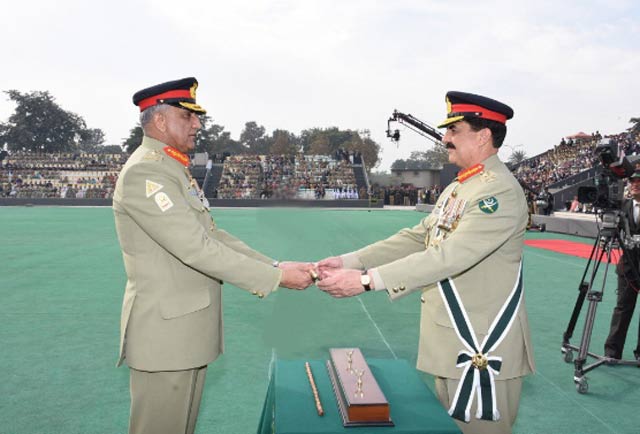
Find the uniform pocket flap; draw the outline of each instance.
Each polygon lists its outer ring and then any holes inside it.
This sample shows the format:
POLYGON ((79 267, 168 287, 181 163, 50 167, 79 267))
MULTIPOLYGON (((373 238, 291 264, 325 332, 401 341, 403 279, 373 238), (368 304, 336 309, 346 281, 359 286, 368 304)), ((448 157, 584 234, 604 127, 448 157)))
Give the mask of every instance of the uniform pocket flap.
POLYGON ((204 309, 210 305, 211 301, 209 288, 204 287, 196 289, 190 289, 172 293, 164 297, 163 298, 160 306, 162 318, 166 319, 170 319, 178 317, 204 309))

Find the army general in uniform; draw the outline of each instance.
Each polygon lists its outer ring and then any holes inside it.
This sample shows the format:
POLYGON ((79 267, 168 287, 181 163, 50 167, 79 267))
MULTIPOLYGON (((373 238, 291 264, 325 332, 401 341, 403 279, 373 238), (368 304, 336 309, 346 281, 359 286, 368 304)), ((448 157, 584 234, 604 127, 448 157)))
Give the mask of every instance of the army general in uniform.
POLYGON ((495 100, 474 94, 453 91, 446 94, 448 117, 438 128, 447 127, 443 142, 449 151, 449 160, 462 169, 458 176, 441 194, 432 213, 413 228, 407 228, 388 238, 345 255, 325 259, 317 263, 321 278, 318 287, 337 297, 357 295, 369 290, 386 290, 391 300, 421 290, 421 318, 417 368, 435 376, 437 396, 464 433, 510 433, 517 414, 523 377, 535 369, 522 285, 522 252, 528 212, 524 194, 519 184, 497 155, 506 134, 506 121, 513 116, 512 108, 495 100))
POLYGON ((125 360, 130 369, 131 412, 128 432, 139 434, 194 433, 207 367, 223 352, 223 332, 221 294, 223 281, 252 292, 259 299, 267 296, 281 286, 302 289, 311 283, 311 278, 304 265, 282 264, 252 249, 243 242, 218 227, 210 215, 207 201, 195 180, 191 177, 187 153, 194 150, 196 134, 201 127, 198 115, 206 112, 196 101, 196 78, 186 78, 157 85, 137 92, 132 100, 140 109, 144 137, 141 144, 132 154, 120 173, 114 193, 113 204, 116 228, 123 255, 127 281, 122 309, 119 366, 125 360))

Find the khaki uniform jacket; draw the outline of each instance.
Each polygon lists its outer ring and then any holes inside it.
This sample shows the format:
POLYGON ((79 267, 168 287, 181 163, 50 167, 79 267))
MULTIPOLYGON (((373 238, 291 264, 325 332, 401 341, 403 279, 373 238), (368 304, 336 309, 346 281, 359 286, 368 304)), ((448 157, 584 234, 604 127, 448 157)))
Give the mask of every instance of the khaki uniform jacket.
MULTIPOLYGON (((417 368, 445 378, 460 378, 463 369, 456 367, 457 355, 464 347, 455 332, 437 285, 439 281, 451 277, 456 287, 474 329, 480 345, 493 321, 516 283, 519 265, 522 258, 524 237, 528 212, 524 194, 520 186, 504 164, 495 155, 483 161, 484 171, 460 183, 456 180, 445 189, 432 213, 413 228, 403 230, 385 240, 373 244, 346 256, 346 258, 356 257, 366 269, 376 267, 392 300, 417 290, 422 290, 421 320, 417 368), (466 201, 459 221, 452 231, 438 231, 438 218, 446 211, 445 200, 450 197, 466 201), (487 203, 481 201, 491 198, 497 200, 498 208, 493 212, 485 212, 480 208, 487 203)), ((504 340, 490 355, 503 357, 503 365, 497 380, 519 377, 534 371, 534 362, 527 315, 523 299, 515 321, 504 340)))
POLYGON ((223 325, 221 287, 223 280, 262 297, 277 289, 282 271, 272 266, 272 259, 253 250, 244 243, 216 226, 207 209, 202 203, 185 167, 163 151, 165 144, 145 136, 142 144, 131 156, 121 171, 114 193, 113 206, 117 234, 122 249, 127 279, 122 310, 119 366, 126 357, 128 366, 139 370, 152 371, 180 370, 203 366, 213 361, 223 350, 223 325))

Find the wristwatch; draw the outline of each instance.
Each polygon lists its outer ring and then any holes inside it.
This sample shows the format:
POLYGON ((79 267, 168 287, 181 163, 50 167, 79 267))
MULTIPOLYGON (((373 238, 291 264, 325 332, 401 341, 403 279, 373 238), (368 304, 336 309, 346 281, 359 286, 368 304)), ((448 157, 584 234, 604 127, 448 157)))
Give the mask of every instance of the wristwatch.
POLYGON ((371 289, 372 289, 370 285, 371 283, 371 279, 369 275, 368 274, 367 270, 364 270, 360 278, 360 281, 365 291, 371 291, 371 289))

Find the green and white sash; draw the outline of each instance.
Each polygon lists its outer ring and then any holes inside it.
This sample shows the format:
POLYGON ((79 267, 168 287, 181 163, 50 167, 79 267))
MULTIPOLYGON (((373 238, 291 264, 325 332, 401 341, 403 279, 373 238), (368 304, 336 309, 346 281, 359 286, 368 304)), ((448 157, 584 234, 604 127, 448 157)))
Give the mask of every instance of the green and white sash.
POLYGON ((448 412, 453 418, 466 422, 470 422, 470 409, 475 395, 478 400, 476 418, 486 420, 500 420, 500 415, 496 405, 495 388, 495 376, 499 375, 503 358, 489 355, 503 341, 516 317, 522 298, 522 262, 520 262, 517 279, 512 291, 491 325, 482 345, 478 345, 477 338, 452 279, 448 278, 439 282, 438 286, 456 333, 466 349, 459 352, 456 366, 464 369, 451 406, 448 412))

